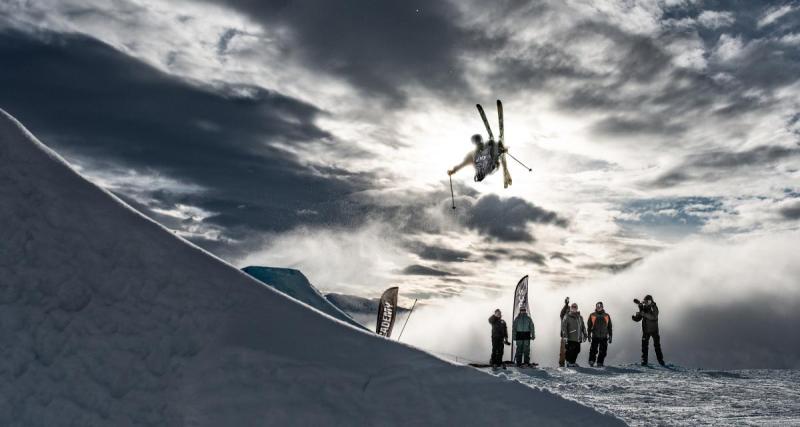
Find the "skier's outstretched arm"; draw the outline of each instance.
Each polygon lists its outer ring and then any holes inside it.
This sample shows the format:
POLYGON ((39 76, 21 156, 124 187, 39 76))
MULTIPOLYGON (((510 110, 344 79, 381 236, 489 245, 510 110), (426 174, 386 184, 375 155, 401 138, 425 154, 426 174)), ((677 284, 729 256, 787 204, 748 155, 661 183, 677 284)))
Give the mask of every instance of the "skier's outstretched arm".
POLYGON ((473 161, 473 153, 468 153, 465 157, 461 163, 453 167, 452 169, 448 170, 448 175, 451 175, 455 173, 459 170, 472 163, 473 161))

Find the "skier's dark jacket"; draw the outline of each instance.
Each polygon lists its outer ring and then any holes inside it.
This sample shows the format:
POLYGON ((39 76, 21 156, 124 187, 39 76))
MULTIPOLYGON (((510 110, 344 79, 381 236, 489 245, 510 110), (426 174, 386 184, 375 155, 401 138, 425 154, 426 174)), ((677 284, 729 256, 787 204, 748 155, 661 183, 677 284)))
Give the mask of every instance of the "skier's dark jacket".
POLYGON ((604 310, 599 312, 595 311, 588 316, 587 325, 587 331, 589 335, 599 338, 610 338, 612 335, 612 323, 610 317, 604 310))
POLYGON ((508 339, 508 332, 506 322, 502 319, 492 315, 488 320, 492 327, 492 338, 497 338, 508 339))
POLYGON ((649 306, 642 304, 639 307, 640 311, 633 317, 633 321, 642 321, 642 330, 644 334, 653 335, 659 334, 658 320, 659 314, 659 310, 656 303, 652 302, 649 306))

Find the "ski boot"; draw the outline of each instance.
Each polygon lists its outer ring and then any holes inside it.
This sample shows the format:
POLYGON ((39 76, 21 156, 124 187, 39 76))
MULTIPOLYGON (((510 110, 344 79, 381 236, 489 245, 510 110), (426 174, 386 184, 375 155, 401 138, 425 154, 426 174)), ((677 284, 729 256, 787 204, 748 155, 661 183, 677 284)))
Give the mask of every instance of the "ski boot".
POLYGON ((595 362, 593 361, 589 361, 589 363, 590 367, 594 367, 595 366, 595 362))

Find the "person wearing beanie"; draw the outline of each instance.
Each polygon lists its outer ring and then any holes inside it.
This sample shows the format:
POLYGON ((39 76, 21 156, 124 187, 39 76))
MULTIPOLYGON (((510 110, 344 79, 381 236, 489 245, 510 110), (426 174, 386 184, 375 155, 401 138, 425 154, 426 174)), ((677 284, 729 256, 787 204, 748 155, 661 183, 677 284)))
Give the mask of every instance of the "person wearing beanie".
POLYGON ((514 319, 512 327, 513 333, 513 338, 516 343, 516 351, 514 357, 515 362, 518 367, 526 366, 530 366, 530 353, 531 341, 535 339, 535 326, 530 316, 528 315, 526 307, 521 307, 518 316, 514 319))
POLYGON ((603 367, 605 358, 607 353, 608 344, 612 343, 612 324, 610 315, 606 313, 602 302, 597 302, 595 311, 588 316, 587 325, 588 338, 590 342, 589 365, 592 366, 603 367))
POLYGON ((566 356, 567 366, 571 367, 575 367, 579 366, 576 361, 579 353, 581 343, 587 340, 586 326, 583 318, 578 310, 578 305, 575 303, 571 303, 569 312, 563 318, 562 323, 561 336, 566 345, 566 356))
POLYGON ((488 320, 492 327, 491 337, 492 349, 490 360, 490 365, 494 368, 501 367, 505 369, 502 359, 504 350, 504 345, 511 345, 508 341, 508 331, 506 323, 502 318, 501 310, 496 309, 493 314, 488 320))
POLYGON ((665 366, 660 339, 658 322, 659 314, 659 309, 651 295, 646 295, 641 303, 638 299, 634 299, 634 303, 638 305, 639 311, 632 316, 632 319, 637 322, 642 321, 642 344, 641 348, 642 352, 641 365, 648 366, 649 341, 652 338, 657 360, 660 365, 665 366))

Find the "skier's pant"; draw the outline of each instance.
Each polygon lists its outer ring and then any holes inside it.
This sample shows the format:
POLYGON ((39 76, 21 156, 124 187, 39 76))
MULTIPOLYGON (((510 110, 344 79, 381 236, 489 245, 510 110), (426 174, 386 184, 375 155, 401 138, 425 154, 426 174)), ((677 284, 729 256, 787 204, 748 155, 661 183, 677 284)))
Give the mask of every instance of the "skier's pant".
POLYGON ((592 337, 590 348, 589 358, 589 362, 593 362, 597 361, 598 364, 603 364, 607 353, 608 342, 607 338, 592 337))
POLYGON ((660 341, 660 337, 658 333, 653 334, 643 333, 642 340, 642 362, 647 364, 648 360, 649 346, 649 341, 652 336, 653 342, 656 355, 658 362, 662 364, 664 360, 661 347, 660 341))
POLYGON ((577 358, 580 351, 580 347, 581 343, 576 341, 568 341, 566 344, 566 361, 569 363, 576 363, 577 358))
POLYGON ((502 365, 502 360, 504 349, 504 341, 503 337, 495 338, 497 337, 492 337, 492 351, 490 361, 491 365, 502 365))
POLYGON ((529 364, 530 362, 530 350, 531 340, 516 340, 515 363, 518 364, 524 363, 529 364))

